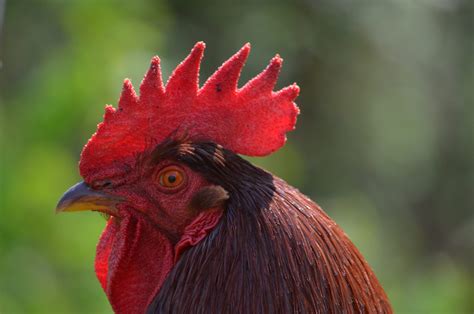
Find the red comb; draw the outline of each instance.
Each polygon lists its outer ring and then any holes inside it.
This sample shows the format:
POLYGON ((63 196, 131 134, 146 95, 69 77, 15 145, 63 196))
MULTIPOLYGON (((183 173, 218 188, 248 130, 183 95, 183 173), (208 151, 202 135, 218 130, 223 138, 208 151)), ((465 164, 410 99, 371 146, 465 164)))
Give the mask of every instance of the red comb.
POLYGON ((80 167, 81 175, 84 176, 105 167, 111 163, 132 157, 145 150, 150 141, 158 143, 165 139, 178 129, 184 131, 192 140, 209 140, 237 153, 252 156, 262 156, 270 154, 284 145, 287 131, 293 130, 299 110, 293 101, 299 93, 299 88, 295 83, 277 92, 273 91, 283 61, 278 55, 273 58, 267 68, 241 88, 237 87, 239 77, 250 50, 250 45, 246 44, 214 73, 200 89, 198 84, 199 68, 205 47, 204 42, 198 42, 184 61, 173 72, 165 88, 161 79, 160 59, 154 56, 151 65, 140 86, 140 97, 137 96, 130 81, 125 79, 117 110, 111 106, 106 106, 105 110, 104 121, 98 125, 98 129, 84 148, 81 156, 80 167))

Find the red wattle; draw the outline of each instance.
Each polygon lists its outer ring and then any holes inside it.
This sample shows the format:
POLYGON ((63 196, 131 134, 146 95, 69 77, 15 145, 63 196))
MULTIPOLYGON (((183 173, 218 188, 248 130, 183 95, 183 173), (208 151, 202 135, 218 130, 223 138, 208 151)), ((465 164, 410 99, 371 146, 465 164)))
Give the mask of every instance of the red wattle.
POLYGON ((176 262, 184 251, 197 244, 207 236, 218 223, 222 215, 222 210, 208 210, 198 215, 185 229, 180 241, 173 248, 171 243, 166 237, 162 235, 156 227, 148 222, 142 216, 136 217, 127 215, 119 220, 115 218, 111 218, 101 236, 97 248, 95 266, 96 274, 104 290, 115 313, 144 313, 148 305, 158 293, 164 281, 176 262))
POLYGON ((150 296, 156 291, 156 286, 160 287, 173 266, 173 249, 171 243, 153 226, 142 219, 126 216, 119 222, 114 221, 115 218, 110 219, 102 235, 98 245, 95 266, 97 276, 104 290, 115 313, 143 313, 147 307, 150 296))

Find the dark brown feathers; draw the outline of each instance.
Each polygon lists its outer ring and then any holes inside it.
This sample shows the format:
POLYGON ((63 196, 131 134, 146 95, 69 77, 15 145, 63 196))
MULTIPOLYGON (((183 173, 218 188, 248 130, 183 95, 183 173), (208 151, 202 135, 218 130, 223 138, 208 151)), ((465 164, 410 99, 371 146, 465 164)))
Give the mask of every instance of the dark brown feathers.
POLYGON ((176 144, 170 155, 204 175, 208 180, 227 191, 229 197, 224 215, 220 222, 207 238, 184 253, 165 281, 158 294, 148 309, 148 313, 386 313, 392 312, 388 299, 374 274, 364 259, 345 234, 315 203, 282 180, 252 165, 238 156, 211 143, 188 144, 176 144))
POLYGON ((226 190, 220 186, 206 186, 196 193, 191 200, 188 206, 192 211, 199 212, 212 208, 220 207, 224 205, 225 201, 229 198, 228 194, 226 190))

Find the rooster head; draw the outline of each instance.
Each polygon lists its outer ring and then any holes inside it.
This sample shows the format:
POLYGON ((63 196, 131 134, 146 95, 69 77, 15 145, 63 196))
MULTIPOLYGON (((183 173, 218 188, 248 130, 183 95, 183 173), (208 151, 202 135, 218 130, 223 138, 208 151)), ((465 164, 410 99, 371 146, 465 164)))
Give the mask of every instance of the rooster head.
POLYGON ((97 247, 95 266, 97 276, 114 310, 120 313, 144 312, 183 253, 210 234, 225 212, 227 199, 232 198, 231 183, 225 184, 225 152, 254 156, 265 156, 279 149, 286 142, 286 132, 294 130, 298 109, 293 101, 298 95, 299 89, 296 83, 274 93, 273 89, 283 61, 277 54, 266 69, 239 89, 238 78, 249 53, 250 45, 246 44, 211 76, 200 89, 198 80, 200 64, 205 47, 204 43, 198 42, 187 57, 176 68, 165 86, 162 82, 159 57, 154 57, 141 85, 138 97, 129 79, 125 80, 117 108, 106 105, 104 119, 82 151, 79 167, 84 181, 75 185, 64 194, 57 207, 57 212, 89 210, 98 211, 110 216, 97 247), (196 142, 207 148, 205 156, 193 154, 196 142), (221 163, 221 171, 208 173, 208 163, 221 163), (193 157, 192 168, 188 160, 193 157))

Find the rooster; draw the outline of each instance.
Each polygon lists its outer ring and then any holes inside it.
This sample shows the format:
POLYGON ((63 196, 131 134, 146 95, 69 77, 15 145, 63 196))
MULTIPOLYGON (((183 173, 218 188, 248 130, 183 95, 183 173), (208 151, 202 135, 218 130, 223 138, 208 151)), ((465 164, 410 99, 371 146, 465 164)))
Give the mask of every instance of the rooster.
POLYGON ((248 43, 228 60, 199 88, 198 75, 205 44, 199 41, 180 65, 174 70, 165 87, 162 81, 159 57, 154 57, 140 87, 140 97, 136 94, 129 80, 125 80, 117 109, 106 105, 104 120, 82 151, 79 167, 84 181, 75 185, 64 194, 57 206, 57 212, 91 210, 101 212, 109 217, 97 247, 94 271, 115 313, 392 313, 391 307, 384 291, 370 267, 340 227, 314 202, 281 179, 253 165, 238 155, 267 156, 284 145, 287 132, 293 130, 299 110, 294 102, 300 89, 295 83, 277 92, 273 91, 283 60, 277 55, 270 62, 266 69, 241 88, 237 87, 239 76, 250 50, 248 43))

